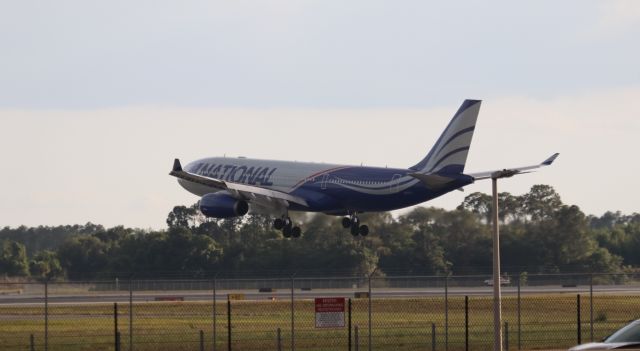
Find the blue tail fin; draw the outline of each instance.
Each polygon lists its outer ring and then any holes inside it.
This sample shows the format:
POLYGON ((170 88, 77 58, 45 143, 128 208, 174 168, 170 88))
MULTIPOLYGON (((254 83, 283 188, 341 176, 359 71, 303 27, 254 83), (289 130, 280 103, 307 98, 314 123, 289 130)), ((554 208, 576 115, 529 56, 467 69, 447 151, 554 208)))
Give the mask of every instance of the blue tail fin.
POLYGON ((462 104, 459 109, 426 157, 417 164, 411 167, 412 170, 422 173, 463 173, 474 130, 481 103, 481 100, 465 100, 462 104))

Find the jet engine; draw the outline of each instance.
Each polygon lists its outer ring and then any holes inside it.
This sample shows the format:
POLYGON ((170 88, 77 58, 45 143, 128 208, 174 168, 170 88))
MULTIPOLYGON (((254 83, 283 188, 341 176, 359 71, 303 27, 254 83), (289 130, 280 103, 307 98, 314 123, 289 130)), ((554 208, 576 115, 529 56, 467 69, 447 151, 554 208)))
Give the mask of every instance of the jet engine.
POLYGON ((222 218, 227 218, 245 215, 249 210, 249 206, 247 202, 243 200, 239 200, 233 197, 226 192, 218 192, 216 193, 210 193, 203 196, 200 201, 199 206, 200 211, 207 217, 222 218))

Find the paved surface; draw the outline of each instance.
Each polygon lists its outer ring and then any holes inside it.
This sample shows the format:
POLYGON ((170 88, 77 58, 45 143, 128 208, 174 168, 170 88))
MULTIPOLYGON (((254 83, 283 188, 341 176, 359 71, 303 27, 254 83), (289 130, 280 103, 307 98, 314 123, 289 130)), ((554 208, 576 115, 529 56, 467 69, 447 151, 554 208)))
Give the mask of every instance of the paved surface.
MULTIPOLYGON (((56 304, 63 303, 70 304, 128 302, 130 297, 128 291, 111 292, 74 291, 66 294, 54 293, 49 293, 49 304, 56 304)), ((158 298, 175 298, 187 301, 210 301, 214 298, 211 290, 184 290, 182 291, 134 291, 132 298, 133 302, 141 302, 154 301, 158 298)), ((373 290, 372 294, 373 298, 395 298, 426 297, 430 296, 439 297, 444 296, 444 288, 378 288, 373 290)), ((259 292, 255 290, 222 290, 216 292, 216 300, 222 301, 227 299, 228 294, 243 294, 245 300, 266 300, 270 299, 287 300, 291 299, 291 289, 278 289, 273 292, 259 292)), ((306 290, 294 289, 294 299, 311 299, 317 297, 354 297, 355 292, 367 292, 367 288, 360 289, 322 289, 306 290)), ((0 305, 44 304, 43 291, 20 293, 16 291, 0 295, 0 305)), ((559 294, 564 293, 589 295, 589 286, 564 287, 560 286, 535 286, 521 288, 521 295, 544 294, 559 294)), ((605 286, 593 286, 593 292, 599 294, 634 295, 640 295, 640 286, 622 286, 609 285, 605 286)), ((457 287, 448 289, 449 296, 492 296, 492 287, 457 287)), ((503 296, 513 296, 517 294, 517 287, 502 287, 503 296)))

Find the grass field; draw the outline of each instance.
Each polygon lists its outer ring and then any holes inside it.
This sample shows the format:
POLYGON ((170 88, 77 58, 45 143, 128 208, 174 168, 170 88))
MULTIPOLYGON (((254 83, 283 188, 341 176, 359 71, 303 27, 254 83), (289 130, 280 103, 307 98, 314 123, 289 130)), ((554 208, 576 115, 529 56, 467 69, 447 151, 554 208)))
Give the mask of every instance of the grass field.
MULTIPOLYGON (((399 299, 373 299, 372 304, 372 345, 374 350, 432 350, 432 322, 436 327, 436 348, 443 351, 447 342, 449 350, 465 350, 465 318, 463 297, 450 297, 448 301, 448 336, 445 336, 445 300, 441 297, 399 299)), ((214 313, 212 303, 198 302, 146 302, 134 304, 131 312, 128 304, 120 305, 118 311, 118 329, 121 335, 122 350, 128 350, 131 341, 134 350, 200 350, 200 329, 204 332, 205 350, 213 350, 214 313), (130 334, 130 311, 133 318, 130 334)), ((505 297, 503 301, 503 320, 508 323, 509 349, 516 350, 519 342, 522 349, 561 349, 577 344, 577 303, 575 295, 554 295, 523 296, 520 304, 521 316, 519 334, 516 297, 505 297)), ((79 305, 49 305, 48 350, 114 350, 114 313, 112 304, 83 304, 79 305)), ((281 328, 282 350, 291 350, 291 306, 289 301, 232 301, 231 314, 232 350, 277 350, 277 329, 281 328)), ((29 338, 33 333, 36 350, 43 350, 45 327, 43 306, 6 306, 0 306, 0 350, 29 350, 29 338)), ((348 328, 330 329, 316 329, 313 300, 301 300, 295 302, 295 345, 297 350, 348 350, 348 328)), ((640 317, 640 296, 597 295, 593 299, 594 339, 600 339, 630 320, 640 317)), ((471 350, 485 350, 491 348, 493 328, 492 300, 488 297, 469 297, 469 345, 471 350)), ((368 299, 354 299, 352 316, 353 334, 358 326, 359 350, 368 350, 368 299)), ((227 350, 228 330, 226 300, 216 303, 216 350, 227 350)), ((581 307, 582 341, 591 340, 590 309, 589 296, 583 296, 581 307)))

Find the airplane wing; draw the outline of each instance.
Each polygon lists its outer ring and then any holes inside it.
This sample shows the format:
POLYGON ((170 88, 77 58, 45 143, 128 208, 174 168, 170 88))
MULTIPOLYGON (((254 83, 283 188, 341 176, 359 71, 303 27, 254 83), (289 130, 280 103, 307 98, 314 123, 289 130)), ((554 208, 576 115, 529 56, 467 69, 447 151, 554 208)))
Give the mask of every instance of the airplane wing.
POLYGON ((559 153, 555 153, 540 164, 520 167, 498 170, 483 172, 476 173, 472 173, 466 174, 474 178, 474 180, 479 180, 493 178, 502 178, 509 177, 520 174, 529 173, 534 171, 539 168, 551 165, 557 157, 558 157, 559 153))
POLYGON ((210 187, 219 190, 226 190, 240 199, 250 201, 255 200, 261 202, 265 202, 260 200, 284 202, 287 207, 289 202, 299 204, 308 207, 308 203, 302 198, 285 193, 280 191, 272 190, 260 187, 237 183, 225 181, 196 174, 187 172, 183 170, 179 159, 175 159, 172 170, 169 174, 178 178, 210 187))

